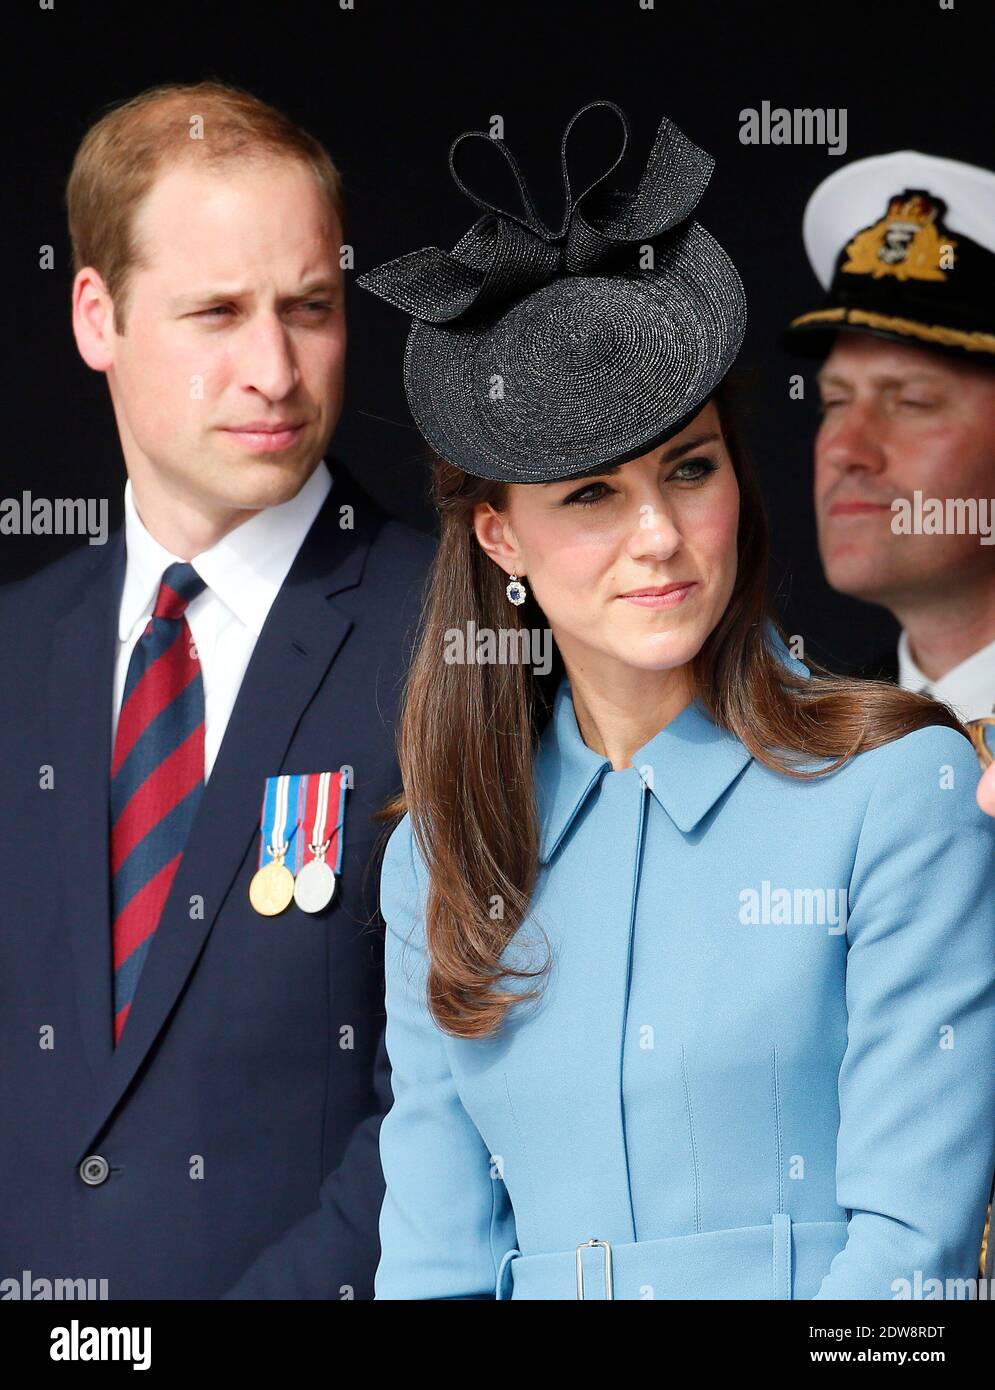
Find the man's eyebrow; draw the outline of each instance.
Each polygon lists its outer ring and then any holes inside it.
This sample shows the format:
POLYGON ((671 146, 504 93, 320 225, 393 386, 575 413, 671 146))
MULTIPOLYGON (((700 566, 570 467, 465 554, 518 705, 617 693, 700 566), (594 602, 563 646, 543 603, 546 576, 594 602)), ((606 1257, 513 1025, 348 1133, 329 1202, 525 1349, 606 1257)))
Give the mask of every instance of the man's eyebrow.
MULTIPOLYGON (((659 463, 670 463, 699 447, 719 440, 721 436, 718 432, 713 431, 706 434, 700 435, 667 450, 661 456, 659 463)), ((562 478, 539 484, 544 487, 554 486, 561 483, 582 481, 584 477, 603 476, 614 476, 624 464, 615 463, 579 476, 562 478)))
MULTIPOLYGON (((944 380, 942 373, 925 368, 900 374, 873 374, 867 379, 874 387, 886 387, 899 386, 917 381, 921 381, 934 384, 941 384, 944 380)), ((849 379, 831 372, 827 373, 821 372, 816 374, 816 382, 820 387, 831 384, 852 388, 853 382, 849 379)))
MULTIPOLYGON (((246 297, 249 291, 235 287, 210 288, 173 297, 168 301, 170 308, 177 309, 221 301, 236 300, 246 297)), ((279 304, 287 304, 319 293, 331 296, 339 292, 340 286, 333 280, 322 278, 307 282, 294 293, 280 297, 279 304)))
POLYGON ((816 375, 815 380, 820 387, 831 383, 842 386, 846 386, 850 384, 845 378, 837 374, 820 370, 816 375))
POLYGON ((296 295, 291 296, 287 298, 307 297, 316 293, 333 294, 339 291, 341 287, 340 283, 332 280, 322 278, 306 282, 296 295))

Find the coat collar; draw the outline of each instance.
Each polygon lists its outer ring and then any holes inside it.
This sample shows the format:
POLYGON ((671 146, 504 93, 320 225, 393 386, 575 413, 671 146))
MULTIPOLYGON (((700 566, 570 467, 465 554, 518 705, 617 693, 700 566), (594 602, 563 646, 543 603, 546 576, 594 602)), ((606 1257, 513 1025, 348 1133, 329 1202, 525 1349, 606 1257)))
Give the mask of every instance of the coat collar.
MULTIPOLYGON (((698 698, 633 754, 632 768, 652 770, 648 784, 655 799, 682 833, 691 832, 753 758, 739 738, 716 725, 698 698)), ((569 681, 564 675, 556 692, 552 716, 543 734, 535 763, 540 819, 540 862, 547 863, 593 788, 612 767, 610 760, 590 748, 582 739, 575 716, 569 681)), ((785 664, 808 677, 808 667, 790 655, 773 625, 767 627, 769 641, 785 664)))

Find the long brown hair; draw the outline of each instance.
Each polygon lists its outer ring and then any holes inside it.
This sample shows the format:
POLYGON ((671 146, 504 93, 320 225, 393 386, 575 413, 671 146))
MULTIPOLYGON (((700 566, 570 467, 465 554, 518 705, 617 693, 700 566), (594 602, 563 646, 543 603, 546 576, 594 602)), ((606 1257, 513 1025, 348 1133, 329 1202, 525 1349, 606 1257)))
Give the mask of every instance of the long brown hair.
MULTIPOLYGON (((473 528, 473 510, 480 501, 504 511, 507 485, 470 476, 442 459, 434 460, 433 498, 441 516, 441 533, 401 708, 399 757, 404 789, 380 814, 393 822, 407 811, 429 878, 426 928, 429 1004, 439 1027, 458 1037, 479 1037, 497 1030, 511 1005, 536 997, 540 990, 502 990, 500 979, 543 977, 551 959, 534 970, 511 967, 498 959, 528 913, 539 864, 540 823, 535 798, 533 759, 565 667, 554 641, 551 671, 539 676, 526 661, 454 664, 441 659, 448 629, 464 631, 471 620, 478 629, 545 628, 548 622, 531 593, 519 608, 508 604, 507 575, 480 547, 473 528), (496 900, 502 908, 496 921, 491 908, 496 900)), ((947 725, 969 736, 946 705, 883 682, 840 677, 806 656, 811 678, 789 670, 769 649, 762 632, 768 620, 784 635, 767 599, 769 540, 765 502, 734 416, 736 380, 727 378, 714 397, 740 490, 737 577, 729 605, 692 663, 692 688, 715 722, 735 734, 759 763, 799 779, 827 775, 854 755, 929 725, 947 725), (832 765, 812 770, 794 766, 795 761, 830 758, 832 765)))

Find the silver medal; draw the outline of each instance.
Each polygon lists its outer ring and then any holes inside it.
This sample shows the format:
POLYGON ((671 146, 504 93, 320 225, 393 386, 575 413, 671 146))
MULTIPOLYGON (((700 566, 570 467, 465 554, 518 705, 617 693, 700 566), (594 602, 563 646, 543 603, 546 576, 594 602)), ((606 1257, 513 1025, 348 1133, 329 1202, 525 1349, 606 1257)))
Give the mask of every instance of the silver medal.
POLYGON ((299 908, 307 912, 314 913, 322 911, 332 900, 336 884, 336 877, 333 871, 323 859, 315 858, 303 866, 296 877, 294 885, 294 900, 299 908))

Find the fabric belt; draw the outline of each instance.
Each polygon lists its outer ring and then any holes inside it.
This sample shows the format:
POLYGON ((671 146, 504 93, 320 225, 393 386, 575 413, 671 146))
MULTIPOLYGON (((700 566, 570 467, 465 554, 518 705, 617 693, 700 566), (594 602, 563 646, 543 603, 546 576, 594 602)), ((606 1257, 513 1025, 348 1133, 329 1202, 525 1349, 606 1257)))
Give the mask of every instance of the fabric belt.
POLYGON ((813 1298, 833 1259, 847 1242, 847 1222, 793 1222, 789 1214, 774 1213, 769 1224, 618 1244, 593 1239, 570 1251, 525 1255, 516 1248, 505 1253, 497 1275, 496 1299, 571 1299, 760 1299, 781 1300, 813 1298))

